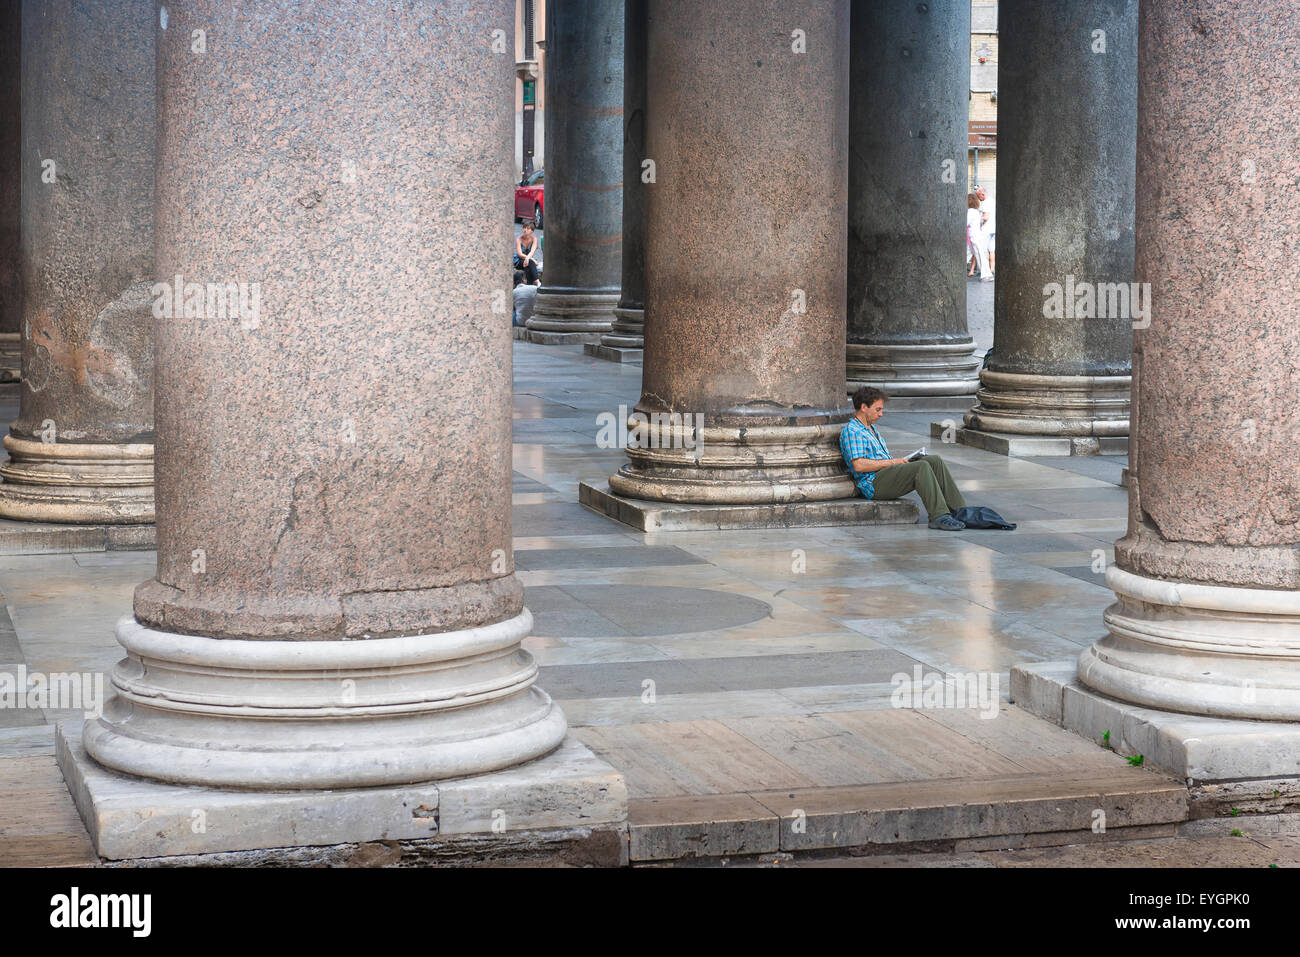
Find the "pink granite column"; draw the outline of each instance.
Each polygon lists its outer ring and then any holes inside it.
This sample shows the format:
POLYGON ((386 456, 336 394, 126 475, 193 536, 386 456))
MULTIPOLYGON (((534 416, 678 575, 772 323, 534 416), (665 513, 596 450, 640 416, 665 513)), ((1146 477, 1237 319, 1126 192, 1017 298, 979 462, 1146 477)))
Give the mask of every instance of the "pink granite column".
POLYGON ((151 2, 79 3, 72 0, 29 0, 23 12, 22 71, 21 267, 23 274, 23 370, 19 414, 3 441, 10 458, 0 466, 0 517, 35 521, 121 524, 153 521, 153 353, 151 339, 150 286, 153 281, 154 51, 151 2))
POLYGON ((1109 633, 1081 656, 1078 676, 1086 685, 1117 698, 1170 711, 1300 721, 1300 402, 1300 266, 1300 161, 1294 133, 1300 126, 1300 100, 1294 95, 1295 63, 1300 51, 1300 9, 1293 4, 1208 4, 1199 0, 1167 0, 1141 4, 1136 233, 1136 279, 1150 284, 1153 305, 1150 328, 1136 330, 1133 363, 1135 417, 1130 461, 1129 526, 1106 580, 1118 597, 1104 618, 1109 633))
POLYGON ((646 192, 646 322, 643 393, 636 410, 653 418, 644 443, 627 449, 631 461, 610 478, 611 491, 631 498, 700 503, 776 503, 844 498, 855 494, 838 449, 838 433, 851 413, 844 395, 847 213, 848 53, 849 7, 847 0, 763 0, 709 4, 652 0, 648 11, 647 155, 656 165, 656 181, 646 192), (683 425, 699 434, 684 442, 683 425))
POLYGON ((507 43, 512 21, 511 0, 386 6, 382 14, 353 0, 169 3, 158 27, 159 125, 157 270, 173 287, 158 289, 158 568, 117 630, 128 655, 112 677, 116 694, 102 719, 86 723, 85 748, 102 765, 165 781, 262 788, 333 788, 427 780, 495 770, 548 753, 564 738, 565 717, 534 684, 536 665, 519 644, 532 625, 513 567, 510 510, 511 338, 499 312, 509 304, 511 229, 513 59, 507 43), (191 52, 194 31, 205 31, 208 55, 191 52))

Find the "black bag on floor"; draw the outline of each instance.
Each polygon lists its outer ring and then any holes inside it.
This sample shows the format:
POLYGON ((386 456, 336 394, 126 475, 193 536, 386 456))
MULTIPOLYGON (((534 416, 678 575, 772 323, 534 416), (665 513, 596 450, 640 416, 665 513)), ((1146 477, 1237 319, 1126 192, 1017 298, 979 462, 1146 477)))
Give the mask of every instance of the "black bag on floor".
POLYGON ((956 508, 952 513, 953 517, 962 522, 969 528, 978 529, 1000 529, 1013 530, 1017 527, 1015 523, 1009 523, 998 513, 990 508, 982 506, 956 508))

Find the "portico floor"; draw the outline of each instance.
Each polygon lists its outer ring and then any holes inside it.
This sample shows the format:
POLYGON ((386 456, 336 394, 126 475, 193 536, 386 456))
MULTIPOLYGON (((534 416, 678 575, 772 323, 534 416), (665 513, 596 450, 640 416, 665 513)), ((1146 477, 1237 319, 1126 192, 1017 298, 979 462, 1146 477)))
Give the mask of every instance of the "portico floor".
MULTIPOLYGON (((542 667, 538 683, 562 704, 574 735, 627 777, 632 861, 770 854, 861 846, 977 853, 1001 848, 1133 838, 1175 840, 1191 814, 1186 787, 1006 703, 1012 664, 1071 658, 1100 634, 1102 610, 1113 600, 1102 575, 1125 524, 1126 492, 1118 484, 1124 458, 1016 459, 953 444, 937 448, 929 435, 933 412, 886 413, 880 429, 896 455, 926 443, 944 456, 971 504, 989 505, 1020 526, 1015 532, 936 532, 922 525, 642 534, 577 505, 578 482, 600 483, 623 462, 621 450, 597 448, 598 416, 635 405, 642 368, 586 357, 580 347, 516 343, 513 513, 517 569, 536 625, 526 644, 542 667), (974 675, 995 698, 961 707, 895 707, 896 675, 915 675, 974 675)), ((22 663, 35 672, 108 672, 121 655, 112 624, 130 610, 133 587, 153 574, 154 553, 145 551, 0 557, 0 582, 12 628, 0 618, 0 670, 22 663)), ((0 865, 89 863, 96 860, 53 760, 53 725, 78 713, 0 709, 0 865)), ((1297 863, 1297 841, 1260 834, 1251 852, 1275 839, 1269 863, 1297 863)))

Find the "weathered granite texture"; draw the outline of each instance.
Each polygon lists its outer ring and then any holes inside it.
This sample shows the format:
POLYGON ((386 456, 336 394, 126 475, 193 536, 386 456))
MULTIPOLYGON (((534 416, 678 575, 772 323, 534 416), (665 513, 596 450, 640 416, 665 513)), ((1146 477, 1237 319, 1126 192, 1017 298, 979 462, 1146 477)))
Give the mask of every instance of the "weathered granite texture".
MULTIPOLYGON (((1300 10, 1288 4, 1216 8, 1190 0, 1142 5, 1137 173, 1137 280, 1152 286, 1151 326, 1135 332, 1134 383, 1137 401, 1130 461, 1128 533, 1115 546, 1116 565, 1106 575, 1118 599, 1104 616, 1109 633, 1082 654, 1079 681, 1113 698, 1168 710, 1229 717, 1300 721, 1300 371, 1300 289, 1297 285, 1300 159, 1295 152, 1294 132, 1300 125, 1300 101, 1288 93, 1300 44, 1300 10), (1212 156, 1232 159, 1208 185, 1204 169, 1212 156)), ((1284 757, 1300 768, 1293 742, 1284 757)))
POLYGON ((546 5, 545 104, 546 151, 545 268, 533 317, 528 322, 531 341, 548 343, 599 342, 601 334, 610 331, 620 295, 623 183, 624 99, 624 0, 570 0, 546 5))
POLYGON ((4 442, 12 461, 0 468, 0 514, 10 518, 95 523, 152 521, 153 364, 151 318, 154 146, 153 4, 143 0, 98 5, 56 0, 27 3, 23 14, 21 230, 24 332, 20 412, 4 442))
POLYGON ((1139 413, 1130 465, 1131 515, 1129 535, 1117 545, 1117 562, 1134 572, 1185 581, 1283 589, 1300 589, 1300 297, 1297 264, 1300 260, 1300 162, 1293 135, 1300 126, 1300 102, 1292 95, 1274 95, 1294 78, 1290 63, 1300 49, 1300 12, 1293 4, 1212 11, 1199 3, 1175 2, 1144 10, 1141 56, 1152 65, 1142 71, 1138 141, 1137 274, 1154 291, 1151 327, 1135 332, 1134 387, 1139 413), (1211 154, 1231 158, 1231 168, 1207 185, 1203 165, 1211 154), (1188 118, 1198 112, 1204 116, 1197 136, 1187 136, 1188 118), (1212 229, 1191 228, 1197 222, 1214 224, 1212 229))
POLYGON ((21 325, 21 277, 19 243, 21 123, 21 0, 0 0, 0 334, 19 333, 21 325))
POLYGON ((510 476, 510 335, 498 304, 509 310, 511 227, 498 211, 511 203, 510 115, 500 107, 513 75, 510 53, 491 54, 491 30, 503 23, 502 0, 482 0, 455 16, 412 8, 380 21, 350 3, 264 4, 237 10, 213 1, 172 7, 159 51, 159 275, 203 283, 245 283, 260 290, 258 315, 248 318, 165 318, 158 320, 159 554, 157 578, 137 590, 135 613, 145 624, 201 635, 259 638, 345 638, 450 630, 511 617, 522 608, 522 590, 512 573, 510 515, 499 497, 510 476), (194 57, 185 38, 200 27, 222 37, 227 58, 194 57), (239 148, 194 149, 213 136, 239 148), (267 48, 287 51, 282 57, 252 55, 267 48))
POLYGON ((1132 283, 1138 0, 1007 0, 1000 6, 998 170, 998 235, 994 349, 983 374, 976 405, 966 417, 967 427, 983 431, 1059 435, 1122 435, 1128 432, 1127 382, 1132 342, 1133 310, 1109 304, 1055 309, 1048 302, 1053 283, 1064 299, 1075 283, 1132 283), (1070 379, 1093 376, 1102 386, 1092 395, 1070 379))
POLYGON ((639 412, 703 415, 703 449, 669 449, 653 428, 646 448, 628 448, 632 462, 609 479, 613 492, 635 498, 736 504, 842 498, 854 493, 838 451, 838 431, 850 415, 843 389, 844 362, 849 8, 846 0, 761 1, 721 16, 717 8, 653 1, 648 12, 647 153, 657 163, 657 182, 647 193, 645 366, 639 412), (761 109, 738 109, 736 104, 762 104, 761 109))
POLYGON ((158 566, 116 634, 129 655, 113 671, 114 698, 85 728, 86 751, 119 772, 176 783, 262 789, 374 787, 494 771, 549 753, 563 740, 566 719, 535 684, 536 664, 519 646, 532 625, 513 569, 510 513, 499 492, 510 484, 511 341, 503 312, 509 301, 510 196, 513 59, 492 40, 511 25, 511 0, 397 7, 382 18, 349 0, 233 6, 224 0, 169 5, 158 30, 159 123, 157 253, 159 275, 238 289, 240 315, 193 314, 164 311, 157 320, 159 460, 158 566), (195 30, 207 31, 210 55, 194 55, 195 30))
POLYGON ((601 344, 612 349, 643 348, 644 320, 645 220, 645 195, 648 185, 644 180, 646 88, 646 22, 647 0, 625 0, 623 141, 622 272, 621 293, 611 332, 601 336, 601 344))
POLYGON ((911 0, 853 0, 850 46, 848 294, 848 390, 867 384, 884 388, 892 395, 959 395, 976 391, 979 360, 972 355, 974 343, 967 330, 964 255, 969 65, 962 53, 969 43, 971 8, 964 0, 940 0, 919 4, 911 0))

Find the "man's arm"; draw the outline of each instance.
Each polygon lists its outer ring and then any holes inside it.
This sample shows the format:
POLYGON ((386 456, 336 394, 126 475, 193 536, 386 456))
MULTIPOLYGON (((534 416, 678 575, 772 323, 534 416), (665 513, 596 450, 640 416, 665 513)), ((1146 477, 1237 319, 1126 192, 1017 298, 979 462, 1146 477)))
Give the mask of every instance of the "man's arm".
POLYGON ((884 468, 900 464, 904 464, 905 460, 893 458, 889 459, 872 459, 862 458, 852 460, 852 467, 855 472, 865 473, 878 471, 884 468))

